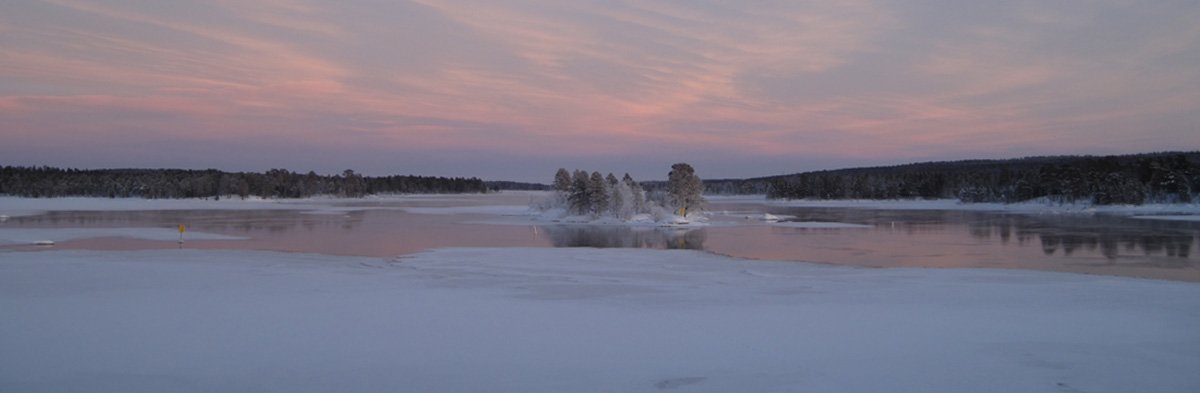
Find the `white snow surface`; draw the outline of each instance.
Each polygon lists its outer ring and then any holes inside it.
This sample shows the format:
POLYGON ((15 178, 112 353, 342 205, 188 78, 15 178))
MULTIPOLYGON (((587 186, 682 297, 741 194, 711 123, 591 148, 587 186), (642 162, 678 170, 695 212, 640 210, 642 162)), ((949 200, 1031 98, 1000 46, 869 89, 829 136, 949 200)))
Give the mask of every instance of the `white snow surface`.
MULTIPOLYGON (((40 214, 49 211, 122 211, 145 210, 301 210, 318 214, 335 214, 368 209, 400 209, 417 214, 455 214, 538 215, 526 205, 515 205, 443 207, 405 207, 371 206, 369 204, 404 202, 468 202, 488 198, 488 195, 379 195, 360 198, 337 198, 322 196, 299 199, 224 198, 220 200, 204 199, 163 199, 75 197, 55 198, 28 198, 0 196, 0 219, 40 214)), ((757 203, 775 206, 822 207, 840 207, 873 209, 1006 211, 1028 213, 1100 213, 1150 215, 1184 214, 1200 215, 1200 203, 1095 206, 1088 204, 1060 204, 1044 201, 1011 204, 993 203, 963 203, 957 200, 769 200, 761 195, 739 196, 717 196, 704 197, 711 202, 757 203)), ((545 193, 506 192, 506 195, 534 198, 545 193)))
POLYGON ((330 198, 321 198, 286 200, 270 200, 258 198, 241 199, 235 198, 224 198, 220 200, 202 199, 163 199, 117 198, 68 197, 60 198, 27 198, 0 196, 0 215, 12 217, 35 215, 50 211, 133 211, 156 210, 261 210, 265 209, 286 210, 338 211, 353 210, 362 210, 328 206, 330 198))
POLYGON ((479 214, 509 216, 528 216, 537 215, 528 206, 518 205, 481 205, 477 206, 432 207, 404 207, 399 209, 409 213, 420 214, 479 214))
MULTIPOLYGON (((837 229, 860 228, 872 228, 871 225, 835 222, 807 221, 789 221, 798 217, 791 215, 778 215, 767 213, 762 214, 748 215, 744 218, 748 220, 753 220, 760 221, 770 226, 796 228, 811 229, 837 229)), ((720 214, 729 215, 726 212, 720 214)))
POLYGON ((1094 205, 1086 203, 1058 203, 1042 200, 1010 204, 998 203, 964 203, 958 200, 950 199, 925 200, 919 199, 879 200, 812 200, 808 199, 796 200, 770 200, 761 195, 749 196, 705 196, 712 202, 741 203, 756 203, 775 206, 880 209, 905 210, 958 210, 981 211, 1004 211, 1022 213, 1070 214, 1074 213, 1091 214, 1097 213, 1116 214, 1200 214, 1200 203, 1126 205, 1094 205))
MULTIPOLYGON (((123 227, 120 228, 0 228, 0 245, 13 244, 32 244, 45 241, 58 242, 80 239, 106 237, 124 237, 137 239, 171 241, 180 239, 177 228, 139 228, 123 227)), ((186 231, 183 237, 184 241, 193 240, 243 240, 247 238, 193 231, 186 231)))
POLYGON ((1165 220, 1170 221, 1200 221, 1200 214, 1193 214, 1189 215, 1159 215, 1137 216, 1131 218, 1142 219, 1165 220))
POLYGON ((869 225, 848 223, 836 222, 801 221, 786 221, 784 222, 771 222, 770 226, 809 229, 851 229, 872 228, 873 226, 869 225))
MULTIPOLYGON (((50 211, 142 211, 165 210, 300 210, 312 214, 343 214, 348 212, 372 209, 402 209, 413 213, 430 214, 450 214, 471 213, 494 214, 522 214, 528 211, 528 206, 473 206, 442 208, 427 208, 387 206, 388 203, 437 202, 469 203, 490 197, 482 194, 432 194, 426 195, 388 194, 367 196, 360 198, 339 198, 327 196, 293 199, 274 199, 226 197, 219 200, 207 199, 159 199, 74 197, 52 198, 29 198, 0 196, 0 220, 15 217, 41 214, 50 211)), ((517 197, 525 195, 520 193, 508 193, 517 197)))
POLYGON ((0 252, 0 392, 90 391, 151 392, 251 391, 258 392, 655 392, 667 390, 686 392, 1200 392, 1200 284, 1026 271, 955 269, 866 269, 732 259, 698 252, 630 249, 509 249, 441 249, 393 259, 343 257, 251 251, 180 250, 0 252))

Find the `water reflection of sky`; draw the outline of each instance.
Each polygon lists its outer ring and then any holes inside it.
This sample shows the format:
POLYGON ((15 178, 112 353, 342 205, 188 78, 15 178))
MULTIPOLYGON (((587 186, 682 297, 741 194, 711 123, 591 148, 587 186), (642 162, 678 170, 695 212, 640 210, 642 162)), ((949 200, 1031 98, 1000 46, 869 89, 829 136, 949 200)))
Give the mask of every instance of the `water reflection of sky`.
MULTIPOLYGON (((775 207, 766 209, 773 214, 795 216, 798 221, 846 222, 871 225, 872 229, 789 229, 760 226, 711 228, 706 248, 727 254, 766 259, 809 260, 818 262, 867 266, 976 267, 1016 268, 1177 279, 1200 282, 1200 270, 1192 250, 1200 232, 1200 222, 1144 220, 1112 215, 1046 214, 1033 215, 1006 213, 962 211, 910 211, 828 208, 793 208, 775 207)), ((729 208, 744 210, 749 206, 733 206, 729 208)))
MULTIPOLYGON (((628 247, 670 249, 698 249, 745 258, 805 261, 875 267, 981 267, 1031 269, 1200 281, 1200 270, 1195 253, 1200 222, 1143 220, 1104 215, 1036 215, 959 211, 907 211, 831 208, 793 208, 752 205, 714 205, 711 210, 740 212, 714 217, 714 226, 697 229, 535 224, 522 217, 508 217, 509 225, 478 224, 495 217, 468 214, 446 215, 411 214, 394 209, 312 213, 299 211, 190 211, 60 212, 10 219, 0 225, 7 228, 64 227, 171 227, 184 222, 190 230, 246 237, 251 240, 189 241, 183 247, 253 249, 345 255, 392 256, 443 247, 628 247), (780 227, 745 217, 765 213, 793 216, 795 221, 835 222, 863 224, 868 228, 822 229, 780 227)), ((113 249, 175 248, 174 242, 108 238, 63 242, 54 248, 113 249)))

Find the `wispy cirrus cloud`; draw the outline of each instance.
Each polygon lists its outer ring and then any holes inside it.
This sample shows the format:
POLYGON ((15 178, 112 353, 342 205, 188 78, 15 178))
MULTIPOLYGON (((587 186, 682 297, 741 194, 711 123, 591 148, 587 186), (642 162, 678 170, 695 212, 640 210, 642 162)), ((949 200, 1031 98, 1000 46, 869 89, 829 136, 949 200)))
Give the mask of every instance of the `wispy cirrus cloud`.
MULTIPOLYGON (((333 171, 365 162, 367 171, 392 171, 388 158, 461 176, 474 173, 468 165, 514 168, 509 178, 532 179, 521 171, 547 161, 634 163, 649 174, 662 164, 686 159, 719 167, 715 176, 744 176, 835 166, 991 156, 1142 151, 1200 145, 1195 127, 1200 99, 1200 6, 1190 2, 941 3, 932 1, 754 2, 467 1, 319 2, 296 0, 192 2, 43 0, 0 4, 0 131, 5 138, 4 156, 34 163, 104 167, 112 158, 63 145, 195 140, 197 146, 237 145, 329 152, 318 165, 281 154, 277 165, 333 171), (491 164, 463 157, 494 156, 491 164)), ((230 160, 234 170, 263 162, 230 160)), ((148 157, 145 166, 170 165, 148 157)))

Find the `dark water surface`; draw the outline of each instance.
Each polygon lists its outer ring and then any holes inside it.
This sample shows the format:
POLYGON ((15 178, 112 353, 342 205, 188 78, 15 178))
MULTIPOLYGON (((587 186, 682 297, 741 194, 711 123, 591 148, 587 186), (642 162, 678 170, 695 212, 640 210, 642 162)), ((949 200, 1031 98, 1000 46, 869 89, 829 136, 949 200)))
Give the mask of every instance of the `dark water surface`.
MULTIPOLYGON (((363 256, 394 256, 442 247, 625 247, 698 249, 737 257, 772 260, 801 261, 873 267, 975 267, 1028 269, 1139 277, 1199 282, 1200 222, 1149 220, 1102 214, 1026 214, 997 212, 776 207, 758 204, 712 203, 709 210, 716 212, 709 227, 684 229, 538 223, 527 217, 478 214, 415 214, 396 209, 400 207, 445 207, 484 203, 507 205, 527 204, 529 196, 510 196, 479 200, 428 200, 376 203, 367 210, 316 213, 299 210, 193 210, 165 211, 53 212, 34 216, 9 218, 0 228, 173 227, 183 222, 190 230, 243 237, 248 240, 185 241, 183 248, 265 250, 363 256), (795 221, 837 222, 867 225, 863 228, 819 229, 782 227, 747 218, 767 213, 794 216, 795 221)), ((50 249, 110 250, 179 248, 175 242, 112 238, 95 238, 62 242, 50 249)), ((32 250, 29 246, 17 246, 9 250, 32 250)))

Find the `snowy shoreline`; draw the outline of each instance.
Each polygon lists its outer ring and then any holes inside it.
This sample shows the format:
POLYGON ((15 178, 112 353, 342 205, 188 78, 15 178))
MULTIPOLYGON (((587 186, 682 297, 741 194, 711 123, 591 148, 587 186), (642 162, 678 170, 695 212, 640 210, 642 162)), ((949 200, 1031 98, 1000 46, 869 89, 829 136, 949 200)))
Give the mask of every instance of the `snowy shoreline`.
POLYGON ((1002 203, 965 203, 958 200, 948 199, 925 200, 919 199, 875 200, 778 200, 767 199, 764 195, 748 195, 746 196, 705 196, 712 203, 747 203, 786 207, 844 208, 906 210, 948 210, 971 211, 990 211, 1024 213, 1065 214, 1119 214, 1123 215, 1182 214, 1200 214, 1200 203, 1126 205, 1096 205, 1080 203, 1074 204, 1067 204, 1039 201, 1006 204, 1002 203))
MULTIPOLYGON (((415 194, 411 195, 384 195, 359 198, 343 198, 321 197, 282 200, 225 198, 221 200, 201 199, 161 199, 72 197, 62 198, 27 198, 0 196, 0 216, 15 217, 40 214, 51 211, 126 211, 149 210, 251 210, 255 209, 296 210, 331 213, 370 209, 396 209, 418 214, 456 214, 467 213, 509 215, 537 215, 526 205, 503 205, 440 207, 376 206, 369 204, 437 201, 442 200, 469 201, 489 195, 462 194, 436 195, 415 194)), ((966 203, 950 199, 926 200, 771 200, 762 195, 706 195, 706 199, 711 203, 747 203, 786 207, 851 208, 871 209, 996 211, 1024 213, 1073 213, 1092 214, 1096 213, 1151 216, 1156 215, 1200 215, 1200 203, 1180 204, 1113 205, 1061 204, 1048 202, 1000 203, 966 203)), ((549 196, 550 192, 506 192, 506 196, 534 199, 549 196)))
POLYGON ((13 245, 51 245, 58 242, 83 239, 107 237, 119 237, 144 240, 167 241, 175 241, 181 239, 186 241, 199 240, 243 240, 247 238, 194 231, 187 231, 182 238, 176 228, 20 228, 0 228, 0 246, 13 245))
MULTIPOLYGON (((299 211, 304 214, 335 215, 364 210, 398 210, 413 214, 451 215, 464 214, 491 215, 502 219, 474 221, 483 224, 514 224, 587 225, 674 228, 691 229, 712 226, 751 225, 766 225, 789 228, 833 230, 867 228, 872 226, 855 223, 793 221, 794 216, 778 216, 770 214, 747 215, 726 211, 708 211, 685 219, 675 216, 657 219, 644 213, 627 220, 568 215, 562 208, 539 211, 528 204, 478 204, 479 199, 495 195, 458 194, 440 195, 415 194, 411 195, 385 195, 356 198, 319 197, 281 200, 228 198, 220 200, 200 199, 76 198, 34 198, 0 197, 0 223, 16 217, 39 215, 54 211, 142 211, 165 210, 284 210, 299 211), (745 221, 733 220, 709 221, 711 216, 743 217, 745 221), (431 202, 452 202, 455 206, 424 206, 431 202), (513 221, 513 217, 523 217, 529 220, 513 221)), ((962 203, 955 200, 770 200, 762 195, 706 196, 710 203, 746 203, 777 207, 979 211, 1025 214, 1105 214, 1126 216, 1137 219, 1180 221, 1200 221, 1200 204, 1164 204, 1093 206, 1085 204, 1059 204, 1044 202, 1032 202, 1012 204, 988 203, 962 203)), ((103 236, 116 236, 152 240, 169 240, 165 232, 150 228, 138 229, 121 229, 111 233, 89 232, 61 233, 38 240, 22 234, 19 240, 0 232, 0 244, 27 244, 44 240, 60 241, 103 236)), ((505 197, 533 201, 550 196, 550 192, 521 192, 504 193, 505 197)), ((197 233, 190 238, 197 240, 231 240, 197 233)))
POLYGON ((732 259, 699 252, 628 249, 455 249, 435 250, 389 259, 250 251, 168 250, 122 252, 60 251, 0 253, 0 373, 0 391, 227 391, 298 392, 347 391, 651 392, 669 388, 698 392, 887 391, 1060 392, 1066 389, 1093 392, 1192 392, 1199 384, 1195 327, 1200 323, 1200 284, 1027 271, 972 269, 870 269, 732 259))
MULTIPOLYGON (((354 198, 317 197, 293 199, 232 198, 212 199, 160 199, 126 198, 71 197, 51 198, 27 198, 7 196, 0 196, 0 218, 7 218, 35 215, 56 211, 145 211, 168 210, 297 210, 318 214, 334 214, 360 210, 381 209, 411 210, 415 213, 439 214, 443 208, 427 208, 380 205, 390 203, 423 203, 443 201, 467 202, 492 196, 491 194, 389 194, 354 198)), ((446 208, 448 213, 469 212, 477 206, 465 206, 457 208, 446 208)), ((503 195, 519 198, 538 194, 527 192, 511 192, 503 195)), ((488 206, 479 206, 485 213, 492 213, 488 206)), ((506 211, 513 210, 510 205, 506 211)))

